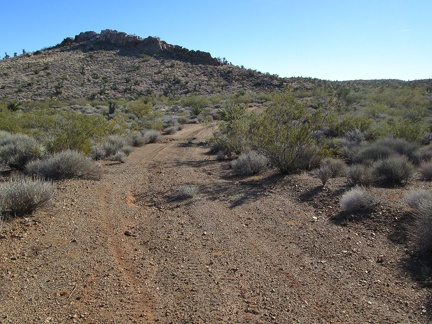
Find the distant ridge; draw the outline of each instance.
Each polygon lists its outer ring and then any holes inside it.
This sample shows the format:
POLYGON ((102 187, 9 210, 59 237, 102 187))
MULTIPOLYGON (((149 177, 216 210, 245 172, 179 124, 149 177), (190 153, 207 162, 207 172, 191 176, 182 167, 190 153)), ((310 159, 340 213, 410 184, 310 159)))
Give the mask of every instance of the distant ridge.
POLYGON ((217 66, 222 64, 220 60, 213 58, 209 52, 189 50, 177 45, 172 45, 165 42, 156 37, 151 37, 143 38, 114 30, 107 29, 98 33, 91 31, 82 32, 74 37, 67 37, 56 47, 65 49, 69 48, 76 49, 80 49, 86 51, 108 49, 113 46, 122 47, 128 55, 134 55, 143 54, 155 57, 159 57, 169 59, 179 60, 195 64, 201 64, 217 66))

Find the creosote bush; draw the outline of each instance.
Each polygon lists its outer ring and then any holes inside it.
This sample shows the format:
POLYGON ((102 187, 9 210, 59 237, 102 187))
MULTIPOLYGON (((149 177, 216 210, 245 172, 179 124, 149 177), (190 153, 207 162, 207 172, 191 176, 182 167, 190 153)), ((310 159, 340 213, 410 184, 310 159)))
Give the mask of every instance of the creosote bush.
POLYGON ((100 179, 101 173, 100 169, 91 158, 84 156, 76 151, 66 151, 62 152, 56 153, 51 156, 41 160, 36 160, 27 164, 26 168, 26 172, 31 175, 36 175, 42 178, 55 180, 71 178, 96 179, 100 179))
POLYGON ((340 204, 341 209, 345 212, 354 213, 363 210, 368 210, 372 209, 376 202, 375 198, 370 192, 365 189, 360 187, 355 187, 357 188, 353 188, 347 192, 341 197, 340 204))
POLYGON ((11 216, 20 216, 30 214, 37 209, 47 205, 53 197, 55 193, 55 189, 52 183, 43 181, 43 180, 36 178, 29 178, 20 176, 22 177, 13 177, 8 181, 0 184, 0 205, 3 206, 3 210, 11 216))
POLYGON ((231 161, 231 166, 235 174, 240 175, 252 175, 259 174, 267 168, 268 164, 268 159, 264 156, 254 151, 250 151, 250 152, 242 154, 235 160, 231 161))

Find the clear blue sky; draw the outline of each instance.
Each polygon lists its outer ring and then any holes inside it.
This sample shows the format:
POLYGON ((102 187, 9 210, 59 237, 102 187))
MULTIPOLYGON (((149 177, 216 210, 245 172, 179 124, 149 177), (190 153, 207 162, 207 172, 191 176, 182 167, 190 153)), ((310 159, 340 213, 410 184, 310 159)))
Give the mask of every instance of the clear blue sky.
POLYGON ((210 52, 215 57, 224 57, 234 64, 286 77, 299 76, 333 80, 374 79, 392 78, 406 80, 432 78, 432 0, 216 0, 132 0, 114 1, 84 0, 67 1, 1 0, 2 17, 0 24, 0 55, 33 51, 58 44, 66 37, 73 36, 83 31, 113 29, 142 37, 157 36, 169 43, 190 49, 210 52))

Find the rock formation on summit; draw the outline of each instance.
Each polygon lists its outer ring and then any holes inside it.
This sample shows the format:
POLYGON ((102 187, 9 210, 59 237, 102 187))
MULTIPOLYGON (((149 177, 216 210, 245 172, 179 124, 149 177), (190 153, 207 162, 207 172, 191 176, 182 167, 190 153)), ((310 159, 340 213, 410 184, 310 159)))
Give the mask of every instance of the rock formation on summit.
POLYGON ((189 62, 194 64, 221 65, 220 61, 212 57, 208 52, 189 50, 180 46, 175 45, 171 45, 155 37, 150 37, 144 38, 126 33, 108 29, 103 31, 99 34, 93 31, 82 32, 74 37, 69 37, 63 40, 58 46, 63 48, 78 47, 84 50, 90 50, 105 49, 114 46, 133 51, 137 53, 149 55, 155 57, 167 58, 189 62))

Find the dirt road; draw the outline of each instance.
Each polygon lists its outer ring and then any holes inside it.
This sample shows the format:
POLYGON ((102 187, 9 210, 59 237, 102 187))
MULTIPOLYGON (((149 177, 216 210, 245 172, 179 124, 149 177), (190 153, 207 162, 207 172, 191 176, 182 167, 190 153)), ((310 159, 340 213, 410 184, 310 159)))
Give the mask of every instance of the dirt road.
POLYGON ((391 242, 384 231, 371 231, 360 225, 339 226, 329 222, 326 213, 298 200, 301 194, 316 187, 318 183, 311 176, 301 175, 283 178, 271 173, 259 177, 237 178, 231 175, 227 163, 218 162, 201 144, 212 135, 212 125, 188 125, 185 129, 159 143, 136 149, 125 164, 104 165, 104 175, 101 181, 72 180, 58 183, 58 193, 52 206, 28 218, 15 220, 4 224, 1 233, 0 322, 25 323, 290 323, 427 322, 427 292, 401 272, 398 262, 405 254, 404 248, 391 242), (197 194, 190 199, 178 195, 185 186, 197 188, 197 194))

